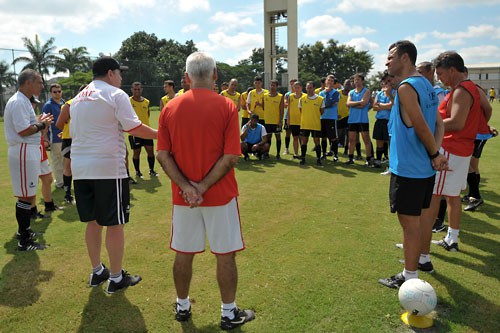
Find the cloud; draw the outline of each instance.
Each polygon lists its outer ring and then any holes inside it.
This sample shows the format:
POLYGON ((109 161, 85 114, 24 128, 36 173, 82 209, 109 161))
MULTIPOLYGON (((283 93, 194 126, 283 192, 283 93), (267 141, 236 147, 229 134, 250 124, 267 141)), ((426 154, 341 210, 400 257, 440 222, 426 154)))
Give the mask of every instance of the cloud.
POLYGON ((302 6, 303 5, 313 3, 317 1, 315 0, 298 0, 298 6, 302 6))
POLYGON ((245 13, 229 12, 224 12, 220 11, 215 13, 211 18, 210 16, 210 21, 217 23, 221 25, 221 30, 226 30, 230 26, 251 26, 255 25, 254 21, 245 13))
POLYGON ((171 1, 171 4, 175 7, 182 12, 187 12, 185 13, 191 12, 197 10, 209 11, 210 9, 210 4, 209 0, 189 0, 187 1, 171 1))
POLYGON ((472 1, 468 0, 456 0, 452 1, 446 0, 421 0, 417 3, 413 0, 380 0, 376 1, 370 0, 341 0, 337 7, 333 10, 337 11, 350 12, 362 10, 371 10, 379 12, 414 12, 416 11, 423 12, 431 10, 434 11, 447 8, 454 8, 462 6, 474 6, 499 4, 500 0, 476 0, 472 1))
POLYGON ((424 32, 419 32, 421 33, 417 33, 411 36, 405 37, 404 39, 411 41, 415 44, 416 44, 425 39, 428 35, 428 33, 424 32))
POLYGON ((372 51, 380 48, 379 44, 378 44, 367 39, 363 37, 361 38, 354 38, 344 44, 354 47, 356 51, 372 51))
POLYGON ((497 39, 500 38, 500 28, 492 25, 488 25, 482 24, 484 25, 473 26, 469 26, 466 31, 460 31, 449 33, 434 31, 432 33, 433 36, 440 39, 458 39, 475 38, 486 37, 490 36, 497 39))
POLYGON ((480 45, 478 46, 462 48, 457 51, 462 57, 466 65, 468 64, 477 63, 488 61, 493 58, 497 58, 500 51, 500 47, 496 45, 480 45))
POLYGON ((228 56, 223 59, 215 59, 218 61, 227 63, 231 65, 237 64, 238 60, 247 58, 252 54, 252 49, 262 47, 264 43, 264 38, 262 34, 238 33, 234 35, 229 35, 222 31, 218 31, 208 35, 208 41, 203 41, 195 43, 201 51, 224 53, 228 56))
POLYGON ((350 25, 346 23, 343 19, 339 17, 335 17, 328 15, 320 15, 312 18, 304 22, 300 22, 301 29, 305 37, 319 37, 337 35, 359 35, 370 34, 376 32, 376 30, 367 27, 363 27, 355 25, 350 25))
POLYGON ((185 26, 181 29, 182 34, 183 33, 187 33, 196 32, 200 32, 200 28, 198 24, 189 24, 185 26))

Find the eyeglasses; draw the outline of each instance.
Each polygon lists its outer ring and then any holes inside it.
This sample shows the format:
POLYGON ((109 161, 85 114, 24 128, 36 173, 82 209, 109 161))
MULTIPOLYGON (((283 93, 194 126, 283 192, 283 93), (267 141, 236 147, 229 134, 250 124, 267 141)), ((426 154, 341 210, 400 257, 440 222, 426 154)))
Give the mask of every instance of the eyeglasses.
POLYGON ((56 90, 58 91, 52 91, 52 93, 59 93, 63 92, 60 90, 56 90))

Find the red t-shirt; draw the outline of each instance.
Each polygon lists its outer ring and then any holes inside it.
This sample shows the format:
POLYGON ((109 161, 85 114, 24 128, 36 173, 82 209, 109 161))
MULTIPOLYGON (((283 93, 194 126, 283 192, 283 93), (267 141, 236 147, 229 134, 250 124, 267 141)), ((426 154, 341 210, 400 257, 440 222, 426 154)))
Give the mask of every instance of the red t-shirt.
MULTIPOLYGON (((240 155, 241 153, 238 112, 232 101, 208 89, 192 89, 170 101, 161 112, 159 121, 157 150, 170 151, 180 170, 187 179, 197 182, 201 181, 209 172, 217 161, 224 155, 240 155)), ((201 206, 219 206, 224 205, 238 195, 238 189, 233 168, 204 194, 201 206)), ((172 181, 172 196, 173 204, 187 206, 187 204, 179 193, 181 189, 172 181)))
POLYGON ((470 109, 464 126, 462 130, 450 132, 445 131, 442 146, 446 150, 451 153, 458 156, 468 156, 472 155, 474 148, 474 141, 478 132, 481 111, 480 106, 480 97, 479 92, 475 84, 471 80, 466 80, 459 83, 445 98, 439 107, 439 112, 442 118, 445 119, 450 118, 452 101, 454 91, 459 86, 467 90, 473 99, 473 103, 470 109))

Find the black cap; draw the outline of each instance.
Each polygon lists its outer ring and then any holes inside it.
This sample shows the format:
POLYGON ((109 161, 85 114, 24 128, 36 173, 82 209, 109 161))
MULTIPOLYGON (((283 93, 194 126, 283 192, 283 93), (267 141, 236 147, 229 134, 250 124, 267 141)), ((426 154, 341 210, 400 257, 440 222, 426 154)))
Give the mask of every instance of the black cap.
POLYGON ((96 76, 101 76, 107 74, 108 70, 114 70, 118 69, 121 71, 129 70, 127 66, 121 66, 114 58, 107 56, 103 56, 105 57, 98 58, 93 64, 93 69, 92 67, 93 75, 96 76))
POLYGON ((32 103, 39 104, 41 103, 40 100, 39 100, 34 96, 33 95, 30 99, 31 104, 32 103))

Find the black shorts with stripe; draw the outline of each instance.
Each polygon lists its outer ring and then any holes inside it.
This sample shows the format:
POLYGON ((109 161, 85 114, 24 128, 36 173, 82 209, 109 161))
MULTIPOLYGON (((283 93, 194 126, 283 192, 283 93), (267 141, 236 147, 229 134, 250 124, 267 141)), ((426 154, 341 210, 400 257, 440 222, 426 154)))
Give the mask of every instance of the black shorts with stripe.
POLYGON ((335 139, 338 137, 337 128, 337 120, 333 119, 321 119, 321 137, 324 138, 335 139))
POLYGON ((71 157, 71 149, 72 139, 62 139, 61 152, 64 157, 70 159, 71 157))
POLYGON ((110 226, 124 224, 129 221, 130 203, 129 178, 122 179, 92 179, 74 180, 74 187, 76 203, 81 222, 89 222, 95 220, 100 226, 110 226))
POLYGON ((432 197, 435 180, 435 175, 428 178, 409 178, 391 174, 389 194, 391 212, 412 216, 420 216, 422 209, 429 208, 432 197))
POLYGON ((153 140, 151 139, 144 139, 139 137, 129 136, 129 142, 132 150, 141 149, 142 146, 153 146, 153 140))
POLYGON ((472 156, 473 157, 478 159, 480 158, 485 144, 486 144, 487 140, 480 140, 476 139, 474 142, 474 150, 472 156))

